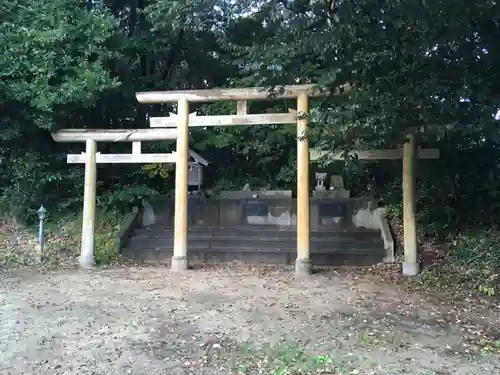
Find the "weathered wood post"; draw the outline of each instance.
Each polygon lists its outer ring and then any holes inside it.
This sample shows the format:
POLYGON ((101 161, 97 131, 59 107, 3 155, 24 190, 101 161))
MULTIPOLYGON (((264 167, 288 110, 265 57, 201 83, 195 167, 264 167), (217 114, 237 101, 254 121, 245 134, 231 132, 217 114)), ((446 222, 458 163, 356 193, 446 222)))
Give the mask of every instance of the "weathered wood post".
POLYGON ((175 163, 175 154, 141 154, 141 141, 147 141, 173 139, 177 138, 177 129, 68 129, 52 133, 53 139, 57 142, 86 142, 86 152, 81 154, 67 154, 67 162, 71 164, 85 164, 84 204, 83 204, 81 248, 79 262, 81 268, 89 268, 93 266, 95 261, 94 255, 95 239, 94 235, 96 214, 96 180, 97 164, 106 163, 175 163), (97 153, 97 142, 133 142, 132 154, 103 154, 97 153))
POLYGON ((309 109, 308 106, 308 98, 307 94, 301 93, 297 98, 297 113, 298 117, 297 122, 297 258, 295 264, 295 271, 296 275, 301 276, 307 275, 311 273, 310 245, 310 220, 309 197, 309 149, 307 135, 309 109))
POLYGON ((174 230, 174 242, 173 255, 171 263, 172 270, 177 271, 185 270, 188 268, 187 251, 188 225, 188 168, 189 146, 189 101, 185 98, 181 98, 178 102, 178 134, 176 148, 176 152, 177 158, 176 163, 175 186, 175 207, 174 230))
POLYGON ((95 263, 94 250, 95 245, 94 240, 95 221, 96 217, 95 213, 96 205, 96 171, 97 165, 96 160, 97 144, 95 140, 91 139, 86 139, 86 146, 85 178, 84 187, 84 199, 83 206, 81 252, 79 259, 79 264, 81 268, 86 269, 93 267, 95 263))
POLYGON ((402 268, 403 275, 408 276, 414 276, 419 273, 418 254, 418 248, 416 228, 416 177, 415 173, 416 155, 416 136, 414 132, 410 132, 407 136, 407 140, 403 146, 403 205, 404 227, 404 262, 402 268))

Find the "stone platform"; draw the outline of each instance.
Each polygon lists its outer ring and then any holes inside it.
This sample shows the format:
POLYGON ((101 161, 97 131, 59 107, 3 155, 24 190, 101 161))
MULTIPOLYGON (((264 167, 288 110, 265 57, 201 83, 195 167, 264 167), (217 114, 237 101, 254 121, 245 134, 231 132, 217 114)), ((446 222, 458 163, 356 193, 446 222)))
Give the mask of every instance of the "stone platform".
MULTIPOLYGON (((292 230, 278 227, 260 226, 243 227, 209 228, 198 227, 191 228, 188 234, 188 258, 191 264, 202 263, 219 263, 237 260, 242 262, 256 264, 260 263, 269 264, 294 264, 296 257, 296 232, 292 230)), ((311 251, 313 265, 370 265, 383 261, 385 255, 384 244, 377 231, 366 229, 353 228, 349 231, 340 230, 316 231, 311 231, 311 251)), ((169 228, 159 225, 155 225, 150 227, 137 229, 134 234, 129 240, 128 246, 123 250, 123 254, 139 262, 148 263, 169 263, 172 256, 173 240, 173 228, 169 228)))
MULTIPOLYGON (((236 199, 209 199, 201 197, 191 197, 189 201, 189 210, 188 257, 191 264, 200 263, 218 263, 236 260, 249 263, 294 264, 296 257, 296 200, 291 198, 276 197, 236 199)), ((392 249, 388 248, 387 234, 382 229, 380 214, 368 201, 352 199, 319 199, 311 198, 311 230, 310 239, 312 262, 317 265, 351 265, 362 266, 390 260, 392 249)), ((150 225, 135 229, 121 253, 140 262, 149 263, 169 263, 172 256, 173 240, 174 205, 172 199, 161 197, 151 201, 148 223, 155 222, 150 225)))

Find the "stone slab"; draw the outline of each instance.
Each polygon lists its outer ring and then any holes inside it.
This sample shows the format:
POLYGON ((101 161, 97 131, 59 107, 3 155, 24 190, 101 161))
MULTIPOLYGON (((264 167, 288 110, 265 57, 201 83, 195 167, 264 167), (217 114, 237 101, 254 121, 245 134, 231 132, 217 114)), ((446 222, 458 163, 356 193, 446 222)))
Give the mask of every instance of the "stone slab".
POLYGON ((219 195, 220 199, 251 199, 255 197, 253 196, 258 196, 259 198, 274 199, 292 198, 292 190, 265 190, 261 191, 255 190, 256 191, 249 190, 244 191, 220 191, 219 195))
MULTIPOLYGON (((296 252, 284 252, 268 251, 264 252, 222 251, 188 251, 188 264, 192 266, 206 264, 216 264, 230 262, 239 262, 251 264, 270 264, 293 265, 297 258, 296 252)), ((340 253, 318 254, 311 253, 311 261, 313 265, 322 266, 369 266, 382 262, 383 254, 378 253, 359 255, 360 254, 340 253)), ((129 251, 127 248, 124 252, 124 256, 134 259, 136 262, 144 264, 170 264, 172 257, 172 251, 164 251, 146 250, 139 253, 129 251)))

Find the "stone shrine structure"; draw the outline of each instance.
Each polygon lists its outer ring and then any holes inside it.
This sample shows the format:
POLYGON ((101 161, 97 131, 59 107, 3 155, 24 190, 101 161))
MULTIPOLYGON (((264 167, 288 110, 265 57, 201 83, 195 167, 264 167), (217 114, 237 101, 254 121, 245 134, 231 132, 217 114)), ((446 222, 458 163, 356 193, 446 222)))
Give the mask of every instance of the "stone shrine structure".
MULTIPOLYGON (((188 224, 190 229, 189 246, 191 255, 190 262, 234 260, 262 263, 292 263, 296 253, 294 235, 297 225, 296 199, 292 195, 292 190, 268 190, 264 188, 253 190, 246 183, 242 190, 221 191, 219 197, 190 196, 188 224)), ((390 262, 394 260, 394 246, 388 225, 385 220, 385 212, 366 199, 360 198, 349 198, 349 191, 344 189, 342 176, 334 175, 330 180, 328 191, 324 183, 328 174, 321 173, 310 201, 311 249, 315 264, 334 265, 344 264, 355 265, 367 265, 382 261, 390 262)), ((167 261, 171 252, 162 249, 173 241, 173 227, 175 212, 173 200, 166 197, 156 197, 150 204, 154 209, 158 222, 151 226, 147 235, 139 235, 131 239, 129 245, 124 251, 140 261, 150 262, 153 255, 154 261, 167 261), (149 243, 153 247, 144 249, 144 245, 149 243)))
POLYGON ((338 175, 331 175, 328 190, 324 183, 327 177, 327 173, 316 173, 316 186, 313 192, 313 197, 316 198, 330 199, 339 198, 350 198, 350 191, 345 190, 342 176, 338 175))

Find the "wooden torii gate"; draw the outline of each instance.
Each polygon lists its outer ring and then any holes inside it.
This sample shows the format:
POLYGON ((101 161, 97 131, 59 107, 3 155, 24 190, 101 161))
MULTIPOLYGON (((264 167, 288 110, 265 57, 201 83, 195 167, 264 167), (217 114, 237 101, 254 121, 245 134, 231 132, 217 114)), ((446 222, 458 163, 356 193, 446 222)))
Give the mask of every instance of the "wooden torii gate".
MULTIPOLYGON (((403 199, 404 258, 402 269, 402 274, 406 276, 416 276, 420 271, 420 266, 418 262, 418 245, 416 225, 416 178, 415 169, 416 159, 439 159, 439 149, 427 149, 417 148, 416 134, 416 130, 409 129, 407 139, 402 148, 396 149, 385 149, 361 151, 352 151, 351 155, 355 156, 360 160, 403 160, 402 175, 403 199)), ((330 154, 326 151, 311 150, 312 155, 311 160, 317 160, 323 156, 327 156, 334 160, 345 160, 343 153, 330 154)))
POLYGON ((173 129, 135 129, 131 130, 97 129, 66 129, 51 134, 55 142, 86 142, 85 154, 67 154, 67 163, 85 163, 85 176, 81 248, 79 262, 80 267, 84 269, 91 268, 95 262, 94 252, 96 193, 96 174, 97 164, 106 163, 175 163, 176 155, 171 153, 163 154, 142 154, 141 149, 141 141, 172 140, 177 137, 177 131, 173 129), (97 152, 97 142, 132 142, 132 154, 102 154, 97 152))
MULTIPOLYGON (((85 163, 85 183, 81 253, 79 261, 82 268, 88 268, 94 264, 94 240, 96 180, 96 164, 104 163, 176 163, 175 219, 174 254, 172 261, 172 269, 178 271, 188 269, 187 250, 188 146, 189 126, 207 127, 212 126, 297 124, 297 259, 295 265, 296 274, 305 275, 311 272, 309 231, 309 150, 307 136, 309 105, 309 97, 316 97, 324 94, 314 90, 313 85, 294 85, 285 87, 277 93, 271 93, 264 88, 194 90, 182 91, 136 93, 139 103, 177 103, 177 114, 166 117, 150 118, 151 129, 120 130, 88 129, 72 129, 64 130, 51 134, 56 142, 86 142, 86 153, 68 155, 68 163, 85 163), (249 100, 265 100, 268 99, 297 99, 297 110, 290 113, 258 114, 248 114, 247 105, 249 100), (212 116, 196 116, 196 113, 189 115, 189 102, 209 102, 225 101, 237 101, 237 113, 232 115, 212 116), (141 154, 141 141, 170 140, 177 138, 177 149, 175 154, 141 154), (132 154, 97 154, 97 142, 133 142, 132 154)), ((403 266, 403 275, 415 275, 420 271, 417 262, 417 244, 415 220, 415 181, 414 166, 416 158, 435 159, 439 157, 439 151, 434 149, 417 150, 415 136, 412 132, 401 150, 356 151, 360 159, 403 159, 403 187, 405 250, 405 262, 403 266)), ((339 89, 339 93, 351 87, 347 85, 339 89)), ((339 159, 340 154, 333 157, 339 159)))
POLYGON ((177 157, 175 181, 175 197, 174 246, 171 266, 173 270, 180 271, 188 268, 187 251, 188 217, 187 213, 188 189, 187 181, 188 173, 188 146, 189 126, 195 127, 249 125, 296 124, 297 128, 297 258, 295 264, 295 273, 300 276, 309 274, 311 270, 310 250, 309 185, 309 150, 307 136, 309 105, 309 97, 324 95, 314 89, 313 85, 293 85, 284 87, 276 92, 272 93, 267 88, 218 89, 153 92, 143 92, 135 94, 140 103, 154 104, 165 103, 177 103, 177 114, 168 117, 150 118, 151 127, 176 127, 178 132, 176 153, 177 157), (248 100, 268 100, 270 99, 297 99, 297 110, 291 113, 255 114, 248 114, 248 100), (237 114, 214 116, 197 116, 196 113, 189 115, 189 103, 212 102, 218 101, 237 101, 237 114))

